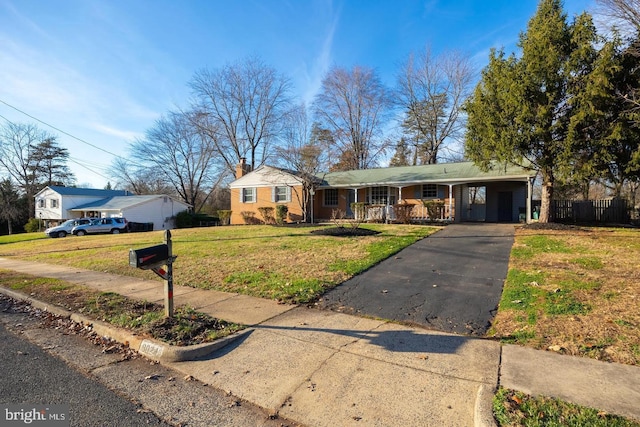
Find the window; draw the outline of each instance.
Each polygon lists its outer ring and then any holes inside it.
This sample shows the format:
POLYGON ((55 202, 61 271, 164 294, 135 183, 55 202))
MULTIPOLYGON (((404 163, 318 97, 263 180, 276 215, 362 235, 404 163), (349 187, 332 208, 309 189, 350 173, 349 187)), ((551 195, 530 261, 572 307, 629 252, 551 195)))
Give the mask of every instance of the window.
POLYGON ((290 188, 286 186, 278 186, 274 188, 274 202, 289 202, 290 200, 290 188))
POLYGON ((382 204, 386 205, 388 201, 388 187, 385 186, 381 187, 370 187, 370 204, 382 204))
POLYGON ((45 199, 38 199, 38 208, 43 208, 47 207, 45 205, 45 199))
POLYGON ((56 199, 51 199, 50 202, 51 202, 50 205, 51 203, 51 208, 57 208, 58 206, 58 200, 56 199))
POLYGON ((437 184, 424 184, 422 188, 422 198, 437 198, 438 196, 438 188, 437 184))
POLYGON ((469 203, 477 205, 486 204, 486 186, 469 186, 468 191, 469 203))
POLYGON ((241 202, 244 203, 255 203, 256 201, 256 189, 254 188, 243 188, 241 194, 241 202))
POLYGON ((325 189, 324 192, 324 206, 338 206, 338 190, 336 189, 325 189))

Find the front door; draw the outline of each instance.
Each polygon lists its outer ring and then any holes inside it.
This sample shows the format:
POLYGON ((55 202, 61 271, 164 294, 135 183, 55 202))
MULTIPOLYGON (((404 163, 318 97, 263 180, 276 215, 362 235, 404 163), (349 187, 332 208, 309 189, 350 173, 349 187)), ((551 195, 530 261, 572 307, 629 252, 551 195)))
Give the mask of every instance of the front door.
POLYGON ((347 191, 348 197, 347 196, 346 216, 349 218, 353 218, 354 214, 352 208, 352 204, 355 203, 355 191, 358 191, 353 189, 348 189, 347 191))
POLYGON ((512 192, 498 192, 498 222, 513 222, 513 209, 512 198, 513 200, 512 192))

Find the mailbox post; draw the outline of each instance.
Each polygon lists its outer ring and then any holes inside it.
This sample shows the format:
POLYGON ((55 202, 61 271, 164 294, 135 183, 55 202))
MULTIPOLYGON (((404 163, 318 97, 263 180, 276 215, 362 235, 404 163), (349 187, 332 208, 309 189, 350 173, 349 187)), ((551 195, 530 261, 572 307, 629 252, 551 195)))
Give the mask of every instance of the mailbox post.
POLYGON ((149 269, 153 271, 159 276, 164 279, 164 290, 165 316, 171 318, 174 312, 173 291, 173 268, 172 264, 176 257, 172 253, 172 244, 170 231, 166 230, 164 234, 164 244, 159 245, 136 250, 131 249, 129 253, 129 261, 131 266, 142 269, 149 269))
POLYGON ((172 264, 174 259, 172 253, 172 247, 171 234, 170 230, 166 230, 164 236, 164 242, 167 247, 168 251, 167 265, 167 269, 164 288, 165 310, 165 316, 170 318, 173 317, 174 310, 173 289, 173 269, 172 264))

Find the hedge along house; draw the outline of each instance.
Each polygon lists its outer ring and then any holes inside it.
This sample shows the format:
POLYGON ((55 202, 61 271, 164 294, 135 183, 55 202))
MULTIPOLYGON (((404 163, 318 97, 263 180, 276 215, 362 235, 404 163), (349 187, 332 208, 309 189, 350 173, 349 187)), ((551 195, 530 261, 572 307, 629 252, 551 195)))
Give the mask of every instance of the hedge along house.
MULTIPOLYGON (((359 212, 353 212, 354 203, 368 206, 367 219, 394 221, 400 206, 410 207, 410 217, 412 221, 441 220, 457 222, 469 221, 504 222, 530 221, 532 217, 532 187, 536 172, 528 169, 512 166, 496 165, 486 173, 470 162, 383 168, 334 172, 318 176, 312 203, 313 218, 326 221, 336 215, 355 216, 359 212), (440 206, 435 219, 425 206, 425 201, 437 201, 440 206)), ((255 217, 260 218, 258 207, 283 203, 288 205, 291 220, 295 221, 301 215, 300 198, 291 196, 302 192, 302 181, 296 173, 282 169, 264 166, 250 173, 242 164, 238 167, 239 177, 231 184, 232 198, 232 224, 243 224, 248 212, 255 212, 255 217)))

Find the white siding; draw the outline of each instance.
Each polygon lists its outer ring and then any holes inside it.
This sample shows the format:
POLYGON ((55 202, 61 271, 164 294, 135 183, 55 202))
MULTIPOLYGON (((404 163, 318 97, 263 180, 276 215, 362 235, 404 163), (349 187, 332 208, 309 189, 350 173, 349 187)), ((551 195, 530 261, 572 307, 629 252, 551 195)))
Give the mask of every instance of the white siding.
POLYGON ((154 222, 153 230, 162 230, 175 228, 175 224, 172 217, 188 208, 186 205, 169 197, 160 197, 146 203, 127 208, 122 210, 122 216, 131 222, 149 223, 154 222))

